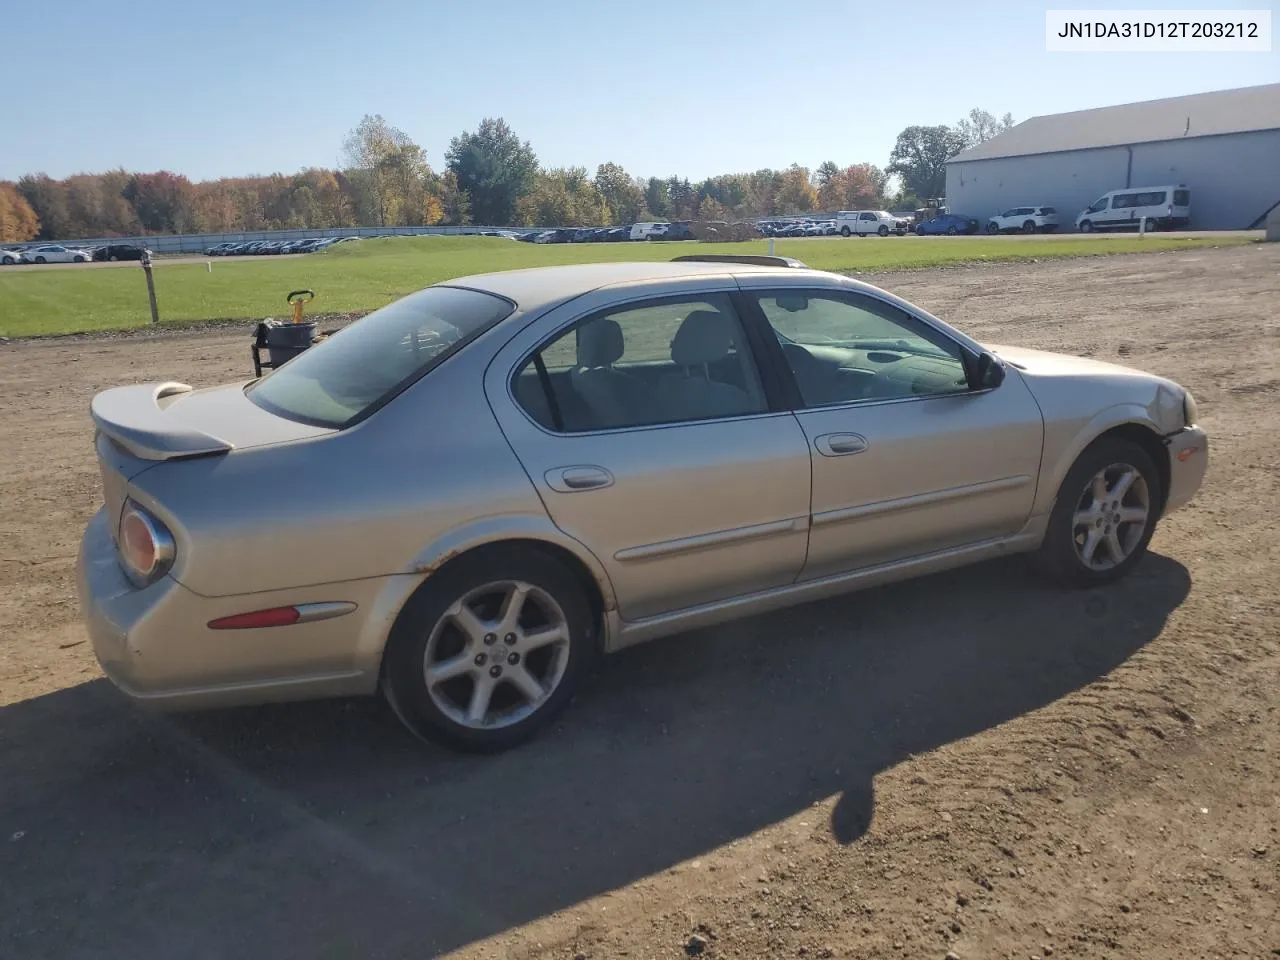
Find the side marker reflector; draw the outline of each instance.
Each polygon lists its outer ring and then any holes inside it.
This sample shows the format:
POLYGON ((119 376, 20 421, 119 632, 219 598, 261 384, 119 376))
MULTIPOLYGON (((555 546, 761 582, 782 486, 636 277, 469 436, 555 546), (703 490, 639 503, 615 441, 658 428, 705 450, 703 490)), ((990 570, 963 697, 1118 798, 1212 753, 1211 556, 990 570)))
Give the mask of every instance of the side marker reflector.
POLYGON ((283 626, 318 621, 337 617, 356 610, 357 604, 350 602, 323 602, 271 608, 227 616, 210 621, 207 626, 213 630, 234 629, 250 629, 283 626))

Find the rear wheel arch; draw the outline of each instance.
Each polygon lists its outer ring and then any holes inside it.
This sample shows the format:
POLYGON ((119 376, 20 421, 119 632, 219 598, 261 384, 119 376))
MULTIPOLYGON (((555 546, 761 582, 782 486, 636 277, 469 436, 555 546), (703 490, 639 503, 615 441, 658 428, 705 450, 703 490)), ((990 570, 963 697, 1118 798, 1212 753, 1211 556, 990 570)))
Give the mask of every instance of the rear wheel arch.
POLYGON ((502 535, 479 535, 455 538, 453 546, 442 542, 414 563, 415 572, 428 574, 405 602, 406 606, 412 596, 429 587, 435 577, 466 558, 469 564, 478 552, 521 549, 537 553, 557 561, 573 574, 590 605, 595 629, 594 643, 603 648, 606 634, 607 613, 616 609, 616 601, 606 573, 593 556, 588 559, 582 555, 586 548, 578 550, 532 529, 502 535))

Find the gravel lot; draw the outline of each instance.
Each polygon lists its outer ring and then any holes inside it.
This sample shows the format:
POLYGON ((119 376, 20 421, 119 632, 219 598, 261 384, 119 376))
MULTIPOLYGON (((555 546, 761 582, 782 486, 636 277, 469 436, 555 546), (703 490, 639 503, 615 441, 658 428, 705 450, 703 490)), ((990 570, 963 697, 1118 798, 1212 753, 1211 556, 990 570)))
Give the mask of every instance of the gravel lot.
POLYGON ((201 385, 249 375, 249 327, 160 336, 0 344, 0 809, 0 956, 7 958, 421 958, 445 953, 490 958, 836 957, 857 958, 1262 957, 1280 954, 1280 575, 1280 313, 1280 243, 1238 248, 914 271, 871 278, 985 339, 1110 359, 1176 378, 1194 391, 1212 443, 1210 473, 1199 499, 1161 524, 1150 555, 1130 580, 1110 589, 1069 594, 1041 586, 1016 558, 657 642, 610 658, 551 735, 516 753, 481 759, 445 755, 410 740, 377 701, 309 704, 172 718, 126 707, 98 672, 77 617, 72 564, 80 531, 100 497, 86 406, 94 391, 123 382, 174 378, 201 385))

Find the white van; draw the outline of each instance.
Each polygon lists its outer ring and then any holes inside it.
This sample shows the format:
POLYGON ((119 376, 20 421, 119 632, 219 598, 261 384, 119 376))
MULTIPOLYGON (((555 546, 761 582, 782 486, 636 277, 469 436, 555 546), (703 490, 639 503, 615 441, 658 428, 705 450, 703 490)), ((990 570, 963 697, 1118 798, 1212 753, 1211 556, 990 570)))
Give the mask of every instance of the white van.
POLYGON ((633 224, 629 235, 631 240, 646 240, 654 236, 659 236, 665 233, 670 225, 668 222, 641 222, 633 224))
POLYGON ((1190 216, 1190 192, 1185 184, 1163 186, 1131 188, 1110 191, 1099 198, 1076 218, 1076 228, 1082 232, 1113 229, 1138 229, 1142 218, 1147 218, 1147 229, 1175 229, 1188 227, 1190 216))
POLYGON ((840 211, 836 214, 835 225, 838 233, 846 238, 852 235, 866 236, 873 234, 886 237, 891 233, 900 235, 906 231, 904 222, 885 211, 864 211, 840 211))

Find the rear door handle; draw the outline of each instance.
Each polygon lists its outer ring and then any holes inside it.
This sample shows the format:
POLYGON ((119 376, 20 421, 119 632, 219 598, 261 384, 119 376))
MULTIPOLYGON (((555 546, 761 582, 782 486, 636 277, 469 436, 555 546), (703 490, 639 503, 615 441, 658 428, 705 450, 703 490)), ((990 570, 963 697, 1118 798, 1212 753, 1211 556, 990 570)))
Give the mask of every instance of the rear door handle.
POLYGON ((545 475, 545 480, 552 489, 561 492, 575 492, 606 487, 614 484, 614 478, 609 471, 601 467, 590 465, 581 465, 551 469, 545 475))
POLYGON ((865 437, 854 433, 833 433, 819 436, 814 441, 815 448, 824 456, 833 457, 855 454, 865 451, 868 447, 868 443, 865 437))

